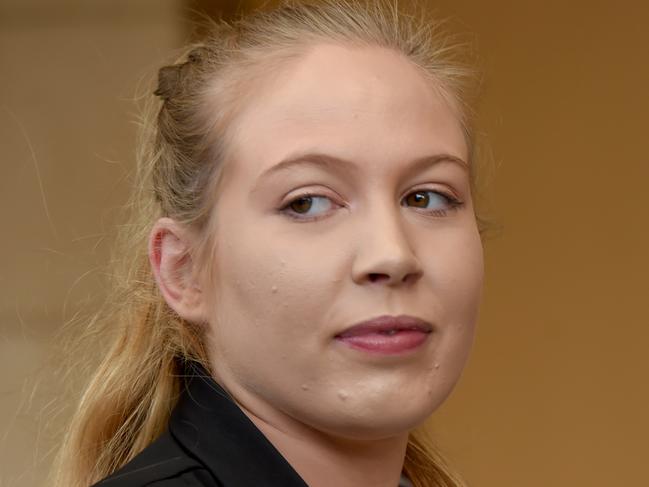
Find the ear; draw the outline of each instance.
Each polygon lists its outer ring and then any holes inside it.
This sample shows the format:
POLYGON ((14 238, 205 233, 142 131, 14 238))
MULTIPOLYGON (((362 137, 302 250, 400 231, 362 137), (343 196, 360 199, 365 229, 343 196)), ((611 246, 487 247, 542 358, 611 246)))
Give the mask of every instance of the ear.
POLYGON ((154 225, 149 236, 148 247, 149 260, 158 286, 163 297, 169 306, 182 318, 189 322, 196 323, 202 323, 206 322, 204 295, 196 279, 197 264, 193 261, 190 253, 192 237, 189 231, 173 219, 165 217, 159 219, 154 225))

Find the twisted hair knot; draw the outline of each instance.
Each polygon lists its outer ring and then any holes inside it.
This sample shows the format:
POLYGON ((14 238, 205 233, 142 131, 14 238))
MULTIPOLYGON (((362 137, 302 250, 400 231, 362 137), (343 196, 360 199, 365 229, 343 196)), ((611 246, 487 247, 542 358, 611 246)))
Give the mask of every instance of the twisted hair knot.
POLYGON ((207 48, 204 46, 199 46, 190 51, 187 56, 187 61, 162 67, 158 72, 158 85, 156 89, 153 93, 161 98, 165 101, 169 100, 180 93, 184 84, 183 81, 189 74, 193 67, 202 63, 205 58, 207 48))

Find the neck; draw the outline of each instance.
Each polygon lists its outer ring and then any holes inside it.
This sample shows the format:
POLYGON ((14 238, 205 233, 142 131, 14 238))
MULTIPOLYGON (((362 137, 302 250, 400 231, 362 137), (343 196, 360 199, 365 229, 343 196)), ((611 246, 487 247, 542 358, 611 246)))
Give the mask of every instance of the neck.
POLYGON ((264 419, 243 408, 244 412, 278 450, 310 487, 329 487, 333 485, 340 487, 357 487, 361 485, 371 485, 377 487, 398 487, 404 461, 408 439, 408 434, 377 440, 362 441, 337 438, 315 430, 303 424, 296 424, 295 420, 283 418, 264 419))

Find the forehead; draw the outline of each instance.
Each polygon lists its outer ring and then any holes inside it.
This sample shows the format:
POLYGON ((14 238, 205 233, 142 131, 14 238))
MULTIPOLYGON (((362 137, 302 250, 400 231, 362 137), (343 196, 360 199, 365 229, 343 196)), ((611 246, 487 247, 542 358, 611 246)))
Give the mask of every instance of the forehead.
POLYGON ((371 166, 393 165, 419 157, 443 153, 467 160, 467 150, 457 111, 448 102, 441 89, 423 75, 416 66, 399 53, 381 47, 351 47, 323 44, 312 48, 309 52, 277 72, 267 74, 234 121, 231 134, 233 171, 251 176, 260 174, 291 153, 313 150, 323 152, 371 166))

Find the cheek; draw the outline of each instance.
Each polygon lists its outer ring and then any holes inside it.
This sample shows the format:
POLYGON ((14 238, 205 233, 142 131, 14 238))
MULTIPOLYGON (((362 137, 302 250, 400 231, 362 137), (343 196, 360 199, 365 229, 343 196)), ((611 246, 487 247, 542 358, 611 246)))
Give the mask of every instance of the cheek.
POLYGON ((299 240, 279 237, 277 229, 263 228, 264 222, 259 219, 252 223, 222 221, 222 228, 228 228, 227 236, 218 242, 214 258, 216 280, 213 290, 213 307, 211 311, 212 348, 215 355, 230 362, 231 369, 236 367, 260 371, 261 364, 281 364, 282 357, 294 355, 296 344, 302 345, 313 353, 313 347, 317 346, 318 330, 314 330, 316 318, 321 320, 331 306, 333 294, 330 286, 332 269, 321 259, 315 258, 319 254, 313 245, 300 245, 299 240))
POLYGON ((473 339, 482 293, 484 274, 483 249, 479 234, 476 230, 445 241, 437 256, 437 277, 440 283, 436 285, 440 315, 445 326, 441 338, 443 345, 439 348, 444 357, 444 361, 452 362, 451 370, 462 367, 468 355, 473 339))
POLYGON ((460 313, 463 309, 470 312, 476 308, 480 299, 484 276, 484 260, 482 243, 476 225, 469 225, 466 229, 440 236, 428 247, 427 262, 431 269, 430 274, 435 281, 433 285, 435 289, 447 303, 448 307, 460 313))
POLYGON ((483 280, 483 264, 482 247, 478 245, 472 252, 458 255, 456 259, 450 260, 451 265, 447 271, 453 274, 448 276, 448 281, 450 282, 448 295, 449 305, 453 307, 456 313, 460 313, 465 318, 463 321, 471 322, 477 313, 482 294, 483 280))

